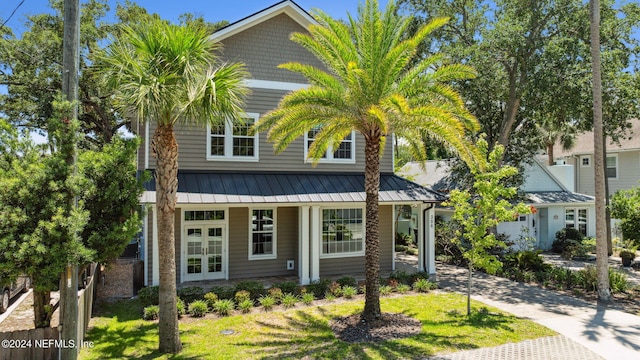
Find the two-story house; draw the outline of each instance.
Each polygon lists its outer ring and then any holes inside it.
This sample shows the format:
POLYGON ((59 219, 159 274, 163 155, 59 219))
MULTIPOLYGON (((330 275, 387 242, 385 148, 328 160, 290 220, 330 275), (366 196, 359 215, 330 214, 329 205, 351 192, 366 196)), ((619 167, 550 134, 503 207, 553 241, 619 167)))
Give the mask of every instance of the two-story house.
MULTIPOLYGON (((640 119, 631 120, 632 126, 620 140, 618 144, 608 139, 606 146, 606 172, 608 180, 609 194, 614 194, 617 190, 626 189, 639 186, 640 176, 640 119)), ((589 131, 578 134, 574 147, 565 151, 559 144, 555 144, 554 151, 556 164, 573 166, 573 183, 577 192, 591 195, 595 195, 594 184, 594 166, 593 162, 594 142, 593 132, 589 131)))
MULTIPOLYGON (((265 134, 252 135, 249 131, 250 125, 276 106, 287 92, 308 86, 302 76, 276 67, 282 63, 296 61, 323 67, 308 51, 288 39, 292 32, 304 32, 315 19, 293 2, 286 0, 248 16, 217 31, 212 37, 223 45, 222 60, 245 62, 251 75, 248 85, 252 91, 246 102, 246 118, 244 124, 226 124, 209 128, 178 127, 176 133, 179 148, 178 195, 175 223, 176 282, 180 283, 214 279, 243 279, 276 276, 297 276, 303 285, 322 277, 363 274, 365 242, 364 141, 357 133, 352 133, 337 149, 329 149, 316 167, 307 159, 307 149, 315 138, 312 131, 278 155, 274 155, 272 144, 267 142, 265 134)), ((381 163, 380 208, 380 264, 382 272, 394 269, 394 206, 409 205, 421 211, 418 225, 420 257, 419 269, 435 274, 433 234, 434 204, 443 199, 437 193, 394 175, 392 141, 388 141, 381 163)), ((158 264, 164 257, 157 251, 158 232, 155 214, 155 183, 149 183, 141 201, 148 209, 144 222, 142 257, 145 262, 145 285, 159 284, 158 264)), ((144 140, 139 153, 139 168, 153 171, 157 163, 149 150, 150 137, 154 130, 153 123, 146 127, 140 124, 139 134, 144 140)))

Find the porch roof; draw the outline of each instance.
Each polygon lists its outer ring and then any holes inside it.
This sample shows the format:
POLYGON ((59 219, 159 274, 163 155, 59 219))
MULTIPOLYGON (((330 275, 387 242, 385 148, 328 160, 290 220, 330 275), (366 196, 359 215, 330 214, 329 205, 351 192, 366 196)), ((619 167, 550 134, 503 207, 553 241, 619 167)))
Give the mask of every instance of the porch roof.
POLYGON ((574 204, 595 203, 595 197, 588 195, 566 191, 549 191, 547 192, 527 192, 526 196, 528 200, 528 203, 537 204, 574 204))
MULTIPOLYGON (((213 203, 221 204, 244 203, 307 203, 330 202, 364 202, 366 197, 364 190, 364 174, 342 173, 303 173, 267 172, 256 173, 200 172, 178 171, 178 203, 186 204, 213 203)), ((379 198, 379 202, 416 202, 437 203, 445 200, 443 195, 393 174, 381 174, 379 198)), ((141 199, 141 203, 155 203, 155 181, 145 182, 145 190, 141 199)))

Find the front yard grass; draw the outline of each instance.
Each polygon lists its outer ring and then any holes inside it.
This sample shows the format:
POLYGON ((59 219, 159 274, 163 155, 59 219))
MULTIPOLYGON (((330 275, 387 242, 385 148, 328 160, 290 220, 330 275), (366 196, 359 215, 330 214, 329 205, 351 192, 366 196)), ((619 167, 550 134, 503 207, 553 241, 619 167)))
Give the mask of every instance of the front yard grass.
POLYGON ((554 335, 553 331, 535 323, 489 308, 478 302, 472 302, 474 312, 470 319, 466 315, 466 297, 458 294, 429 293, 380 299, 383 312, 404 313, 422 322, 422 333, 412 337, 375 343, 349 343, 336 339, 328 323, 334 317, 345 316, 362 311, 364 301, 356 300, 318 306, 298 306, 289 310, 256 313, 211 319, 182 318, 180 327, 183 350, 180 354, 172 356, 159 354, 157 350, 157 322, 141 320, 142 308, 138 300, 127 300, 104 305, 101 311, 92 321, 92 327, 85 340, 93 342, 94 347, 81 349, 80 359, 269 359, 302 358, 363 359, 417 358, 441 353, 495 346, 507 343, 554 335), (232 330, 234 334, 222 335, 223 330, 232 330))

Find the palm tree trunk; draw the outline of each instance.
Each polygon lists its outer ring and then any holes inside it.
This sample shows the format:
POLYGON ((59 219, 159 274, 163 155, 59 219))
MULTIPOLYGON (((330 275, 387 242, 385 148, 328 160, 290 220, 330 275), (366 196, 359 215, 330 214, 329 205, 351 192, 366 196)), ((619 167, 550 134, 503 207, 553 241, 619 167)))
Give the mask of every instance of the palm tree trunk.
POLYGON ((163 353, 179 353, 182 347, 179 334, 177 307, 175 247, 175 220, 174 216, 177 197, 178 182, 177 178, 178 162, 178 148, 172 124, 164 125, 159 124, 153 136, 152 149, 157 159, 156 178, 156 195, 158 234, 159 275, 159 350, 163 353))
POLYGON ((365 250, 365 264, 366 282, 365 305, 361 317, 363 321, 370 322, 381 318, 379 287, 379 211, 378 197, 380 184, 380 137, 379 132, 366 135, 365 154, 366 161, 365 170, 366 213, 365 250))
POLYGON ((598 300, 605 303, 611 301, 611 296, 609 288, 608 267, 607 234, 605 200, 605 181, 604 134, 602 112, 602 93, 600 51, 600 0, 590 0, 590 32, 593 80, 593 90, 594 144, 594 163, 596 215, 596 261, 598 300))

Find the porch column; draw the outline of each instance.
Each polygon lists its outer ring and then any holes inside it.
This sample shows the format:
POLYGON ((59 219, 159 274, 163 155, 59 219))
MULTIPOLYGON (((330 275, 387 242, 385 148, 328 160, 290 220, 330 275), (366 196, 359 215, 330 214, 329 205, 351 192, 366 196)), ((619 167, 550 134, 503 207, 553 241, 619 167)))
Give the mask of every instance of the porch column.
POLYGON ((310 213, 309 215, 310 206, 300 206, 300 232, 299 237, 300 241, 299 248, 300 248, 299 255, 299 280, 302 285, 306 285, 310 284, 310 266, 309 261, 310 255, 309 251, 310 247, 310 213))
POLYGON ((152 255, 152 285, 159 285, 159 262, 158 239, 157 213, 156 215, 157 208, 155 203, 152 207, 152 216, 153 236, 152 240, 153 244, 152 255))
POLYGON ((426 266, 426 271, 431 275, 435 277, 436 273, 435 252, 435 203, 427 212, 427 225, 425 229, 427 233, 426 246, 427 259, 426 266))
POLYGON ((321 223, 320 208, 319 206, 311 206, 310 233, 310 238, 311 242, 310 245, 310 281, 316 281, 320 279, 319 270, 320 266, 319 262, 320 248, 321 223))
POLYGON ((420 203, 418 207, 418 217, 417 215, 418 223, 418 232, 416 241, 418 246, 418 271, 425 271, 425 259, 429 255, 425 253, 426 245, 425 247, 427 233, 425 228, 426 224, 425 219, 425 207, 424 203, 420 203))
MULTIPOLYGON (((148 282, 150 281, 149 276, 148 265, 150 261, 149 252, 149 241, 152 241, 149 237, 149 211, 144 212, 140 211, 145 215, 143 219, 143 238, 142 236, 143 244, 143 255, 142 259, 144 262, 144 270, 143 268, 144 276, 144 285, 147 286, 152 285, 148 282)), ((147 204, 145 204, 140 207, 147 208, 147 204)))

